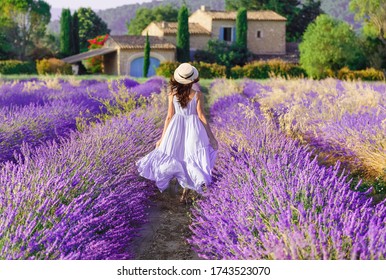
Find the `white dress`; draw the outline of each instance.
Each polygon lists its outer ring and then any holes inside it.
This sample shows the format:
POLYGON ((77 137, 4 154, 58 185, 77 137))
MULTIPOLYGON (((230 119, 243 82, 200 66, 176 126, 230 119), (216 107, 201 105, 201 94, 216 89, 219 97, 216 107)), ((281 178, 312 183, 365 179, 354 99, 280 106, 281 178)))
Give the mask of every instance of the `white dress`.
POLYGON ((208 135, 203 124, 200 120, 197 113, 197 91, 192 100, 188 103, 186 108, 182 108, 178 101, 176 96, 173 96, 173 101, 175 112, 165 132, 165 134, 158 148, 157 148, 136 162, 136 165, 141 176, 154 181, 161 192, 165 190, 169 185, 169 181, 175 177, 183 188, 189 188, 201 193, 203 184, 209 185, 213 179, 211 177, 217 153, 210 144, 208 135))

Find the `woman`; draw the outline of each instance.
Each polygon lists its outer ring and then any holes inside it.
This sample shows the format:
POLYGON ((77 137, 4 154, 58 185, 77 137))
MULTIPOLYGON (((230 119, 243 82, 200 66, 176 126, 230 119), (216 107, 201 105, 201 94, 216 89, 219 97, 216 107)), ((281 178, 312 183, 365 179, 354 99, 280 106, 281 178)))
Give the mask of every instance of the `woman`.
POLYGON ((188 63, 182 63, 175 71, 169 82, 170 87, 170 91, 168 95, 168 111, 163 130, 162 136, 156 144, 156 149, 151 152, 136 162, 140 175, 148 179, 155 181, 157 186, 161 192, 167 188, 171 179, 176 178, 184 190, 180 200, 181 203, 186 203, 189 190, 194 190, 200 194, 202 191, 202 187, 211 183, 211 174, 217 154, 218 144, 204 115, 203 106, 204 99, 202 93, 192 89, 193 84, 199 81, 199 74, 196 68, 188 63))

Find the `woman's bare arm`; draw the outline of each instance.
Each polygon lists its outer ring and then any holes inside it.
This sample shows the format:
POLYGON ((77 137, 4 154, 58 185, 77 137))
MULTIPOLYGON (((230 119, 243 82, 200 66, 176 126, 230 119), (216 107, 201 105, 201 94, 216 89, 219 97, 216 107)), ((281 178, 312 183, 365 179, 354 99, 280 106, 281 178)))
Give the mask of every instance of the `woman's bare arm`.
POLYGON ((202 93, 200 92, 198 92, 197 112, 199 118, 203 124, 208 135, 210 142, 210 143, 215 150, 219 149, 218 148, 218 143, 214 136, 212 132, 205 116, 203 108, 204 106, 204 98, 202 93))
POLYGON ((164 127, 162 135, 160 139, 157 143, 156 146, 158 147, 162 141, 162 140, 164 136, 168 126, 175 112, 174 110, 173 99, 173 94, 171 93, 169 93, 168 98, 168 111, 164 125, 164 127))

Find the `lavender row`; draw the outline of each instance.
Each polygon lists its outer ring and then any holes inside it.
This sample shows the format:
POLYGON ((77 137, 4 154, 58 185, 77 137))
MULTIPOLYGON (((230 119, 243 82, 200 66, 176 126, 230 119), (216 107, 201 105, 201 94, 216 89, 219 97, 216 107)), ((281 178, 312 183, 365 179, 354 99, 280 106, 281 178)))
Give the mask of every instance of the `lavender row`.
POLYGON ((352 170, 361 171, 363 176, 371 178, 382 177, 386 178, 386 148, 384 140, 386 136, 386 85, 361 82, 343 82, 330 79, 323 81, 302 80, 294 81, 272 80, 266 85, 251 81, 244 82, 243 94, 261 103, 265 115, 277 121, 285 132, 312 145, 320 151, 332 157, 331 163, 339 159, 352 170))
POLYGON ((220 143, 220 150, 214 172, 214 182, 192 211, 192 236, 189 240, 201 258, 209 259, 386 259, 386 224, 386 208, 384 203, 373 205, 372 200, 366 194, 351 190, 346 174, 342 172, 339 162, 328 168, 319 165, 316 157, 307 146, 301 146, 297 140, 290 139, 280 130, 275 122, 267 122, 261 115, 260 107, 249 100, 237 97, 220 100, 212 106, 213 126, 220 143))
POLYGON ((91 80, 67 81, 59 79, 54 79, 40 80, 36 79, 8 82, 0 86, 0 107, 15 106, 25 106, 33 103, 34 104, 42 105, 53 100, 60 100, 78 102, 94 103, 100 105, 95 99, 113 99, 112 92, 117 91, 121 85, 128 92, 135 93, 137 98, 141 96, 148 97, 153 93, 159 93, 166 84, 165 79, 160 77, 154 77, 141 84, 136 81, 126 78, 116 80, 106 81, 91 80))
POLYGON ((105 125, 99 124, 81 133, 75 131, 67 138, 62 138, 60 144, 54 142, 42 145, 34 149, 24 146, 18 163, 7 162, 0 172, 0 255, 1 259, 129 259, 135 257, 129 243, 138 233, 138 227, 146 221, 145 209, 149 198, 155 188, 150 184, 139 177, 134 164, 137 159, 150 151, 154 143, 160 136, 160 128, 156 127, 153 119, 145 117, 142 111, 135 110, 129 117, 112 118, 105 125))
POLYGON ((93 115, 88 111, 86 107, 78 103, 74 103, 71 101, 62 101, 58 100, 47 103, 42 106, 32 104, 22 107, 7 107, 0 109, 0 119, 2 120, 0 126, 0 162, 4 162, 8 160, 14 160, 14 153, 18 154, 23 143, 27 143, 31 146, 35 146, 46 141, 56 139, 61 136, 65 136, 71 131, 76 129, 76 119, 81 113, 84 117, 93 115))
MULTIPOLYGON (((0 108, 0 117, 2 121, 0 125, 0 162, 14 159, 14 153, 18 153, 23 142, 33 146, 46 141, 56 139, 60 136, 67 135, 69 131, 76 129, 77 121, 85 126, 98 120, 96 116, 109 113, 109 108, 118 107, 117 91, 120 85, 125 98, 120 101, 126 104, 132 99, 135 103, 135 99, 148 97, 153 93, 159 93, 165 83, 163 79, 154 78, 141 85, 133 80, 125 79, 109 83, 93 81, 82 81, 78 87, 62 81, 56 82, 61 88, 49 88, 42 83, 34 85, 36 90, 26 91, 21 89, 34 87, 27 83, 36 83, 35 81, 23 82, 12 85, 1 86, 0 98, 9 105, 0 108)), ((134 109, 138 105, 134 104, 134 109)))

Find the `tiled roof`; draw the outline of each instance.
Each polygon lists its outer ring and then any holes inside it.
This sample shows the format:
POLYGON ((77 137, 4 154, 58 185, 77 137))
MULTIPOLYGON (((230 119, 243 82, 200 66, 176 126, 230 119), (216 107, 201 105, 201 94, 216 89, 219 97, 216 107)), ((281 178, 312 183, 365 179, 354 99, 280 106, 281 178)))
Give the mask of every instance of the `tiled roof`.
MULTIPOLYGON (((109 37, 109 38, 116 42, 119 47, 123 49, 143 49, 145 45, 146 37, 147 36, 137 35, 113 35, 109 37)), ((175 46, 164 39, 156 36, 149 36, 150 45, 152 49, 173 49, 177 48, 175 46)))
MULTIPOLYGON (((157 27, 164 31, 164 34, 177 34, 178 23, 176 22, 168 22, 162 21, 164 22, 155 22, 153 23, 157 25, 157 27)), ((198 23, 189 23, 189 33, 191 34, 206 35, 210 35, 210 31, 209 31, 202 26, 198 23)))
MULTIPOLYGON (((262 10, 260 11, 248 11, 247 14, 247 19, 250 20, 273 21, 286 21, 286 18, 280 15, 275 12, 267 10, 262 10)), ((214 11, 210 10, 212 11, 203 11, 203 13, 205 13, 212 17, 213 19, 218 20, 236 20, 237 12, 235 11, 214 11)))

